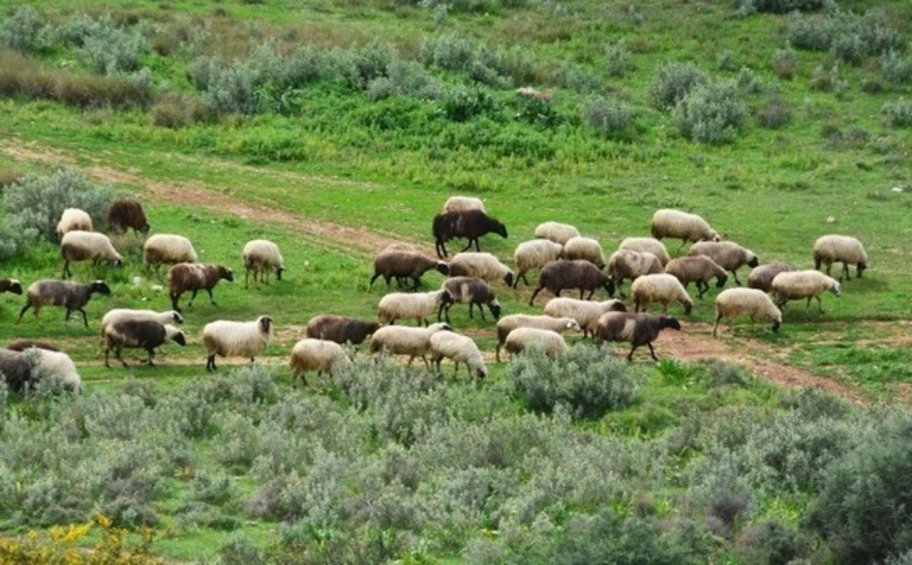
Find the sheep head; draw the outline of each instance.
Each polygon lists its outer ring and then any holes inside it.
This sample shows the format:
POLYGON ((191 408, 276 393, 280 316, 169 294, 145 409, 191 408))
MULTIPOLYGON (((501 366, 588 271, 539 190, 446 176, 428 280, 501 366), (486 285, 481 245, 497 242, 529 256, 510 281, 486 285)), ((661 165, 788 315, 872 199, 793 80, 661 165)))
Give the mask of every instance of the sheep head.
POLYGON ((267 334, 271 333, 273 322, 272 318, 268 316, 260 316, 257 321, 260 329, 261 333, 267 334))
POLYGON ((666 317, 662 316, 660 319, 660 329, 664 328, 668 328, 680 331, 681 329, 681 324, 676 318, 672 317, 666 317))
POLYGON ((228 268, 220 265, 217 267, 219 279, 225 280, 229 282, 233 282, 233 272, 228 268))
POLYGON ((101 280, 96 280, 89 286, 90 293, 99 293, 105 295, 110 295, 111 291, 107 284, 101 280))
POLYGON ((276 271, 276 278, 277 282, 282 280, 282 275, 286 268, 282 267, 277 267, 275 273, 276 271))

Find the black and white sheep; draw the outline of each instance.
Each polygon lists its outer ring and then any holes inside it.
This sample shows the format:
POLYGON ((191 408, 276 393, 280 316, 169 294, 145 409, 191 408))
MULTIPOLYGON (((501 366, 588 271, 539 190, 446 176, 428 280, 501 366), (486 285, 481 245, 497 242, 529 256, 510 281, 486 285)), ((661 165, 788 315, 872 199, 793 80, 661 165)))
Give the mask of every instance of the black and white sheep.
POLYGON ((663 313, 667 313, 668 303, 677 302, 683 305, 685 315, 690 315, 693 303, 680 281, 671 274, 658 274, 644 275, 636 280, 632 285, 631 290, 635 305, 635 312, 646 312, 652 303, 658 303, 663 305, 663 313))
POLYGON ((671 258, 664 244, 660 241, 651 237, 628 237, 623 240, 619 246, 619 250, 624 250, 651 253, 659 258, 663 266, 667 265, 671 258))
POLYGON ((839 282, 829 276, 814 270, 782 272, 773 279, 771 286, 771 291, 776 305, 781 308, 790 300, 807 299, 806 309, 808 308, 813 297, 817 299, 819 311, 823 311, 820 296, 828 291, 837 296, 841 295, 841 286, 839 282))
POLYGON ((451 359, 454 363, 454 378, 458 375, 460 362, 464 364, 470 374, 474 373, 475 377, 480 380, 487 376, 487 369, 481 352, 474 340, 466 336, 450 331, 439 331, 431 335, 429 341, 430 345, 431 363, 435 365, 437 373, 441 372, 440 366, 443 358, 451 359))
POLYGON ((26 303, 20 311, 16 324, 20 322, 23 316, 29 308, 34 308, 35 318, 39 318, 40 309, 44 306, 57 306, 65 308, 66 312, 65 322, 69 320, 72 312, 76 311, 82 314, 84 325, 88 328, 86 312, 84 308, 94 293, 110 295, 110 289, 101 279, 89 284, 82 284, 58 280, 47 279, 34 282, 26 290, 26 303))
POLYGON ((632 357, 636 349, 644 345, 648 346, 653 361, 659 361, 652 344, 663 329, 668 328, 681 331, 681 323, 674 317, 659 316, 643 313, 610 312, 602 316, 597 324, 596 333, 596 340, 599 345, 603 342, 627 342, 633 345, 627 357, 628 361, 632 361, 632 357))
POLYGON ((101 262, 106 262, 113 267, 118 267, 122 265, 123 258, 115 249, 109 238, 105 235, 100 233, 76 230, 67 232, 61 239, 60 251, 63 261, 62 278, 65 279, 72 275, 69 267, 71 262, 86 261, 92 261, 96 266, 101 262))
POLYGON ((557 222, 549 221, 538 225, 535 229, 534 236, 541 239, 549 240, 562 246, 571 238, 581 236, 576 227, 571 225, 557 222))
POLYGON ((533 269, 542 268, 550 262, 559 259, 564 246, 549 239, 536 239, 529 241, 523 242, 519 244, 514 252, 514 259, 517 269, 517 273, 514 281, 513 288, 517 288, 520 277, 527 285, 531 285, 526 277, 526 273, 533 269))
POLYGON ((122 349, 145 349, 148 353, 148 365, 153 366, 154 350, 170 340, 182 346, 186 346, 186 339, 183 332, 171 325, 166 325, 154 320, 120 319, 106 326, 103 331, 105 351, 105 366, 109 367, 109 354, 112 348, 115 353, 115 357, 127 368, 127 363, 121 356, 122 349))
POLYGON ((747 285, 749 288, 761 290, 765 292, 770 292, 773 280, 779 273, 793 271, 792 267, 782 262, 774 262, 772 263, 762 264, 752 269, 748 277, 747 285))
POLYGON ((230 269, 221 265, 211 264, 178 263, 170 268, 167 275, 167 283, 173 311, 182 312, 177 303, 184 292, 193 292, 187 307, 191 307, 194 300, 199 290, 207 290, 212 305, 216 305, 213 295, 212 290, 220 280, 233 281, 233 274, 230 269))
POLYGON ((716 277, 716 288, 723 288, 727 280, 727 272, 708 256, 704 255, 675 258, 666 265, 665 272, 676 277, 686 289, 691 282, 697 283, 698 297, 702 299, 704 295, 709 289, 709 280, 716 277))
POLYGON ((522 327, 545 329, 561 333, 567 331, 572 331, 579 332, 583 331, 579 323, 574 319, 570 317, 555 317, 548 315, 536 315, 515 314, 506 316, 497 321, 496 330, 498 342, 495 349, 495 358, 499 363, 500 359, 500 351, 509 333, 515 329, 522 327))
POLYGON ((107 211, 107 220, 108 228, 111 232, 120 234, 126 232, 127 229, 132 229, 135 234, 146 234, 150 231, 150 226, 145 215, 142 205, 136 200, 125 199, 112 202, 107 211))
POLYGON ((656 211, 651 220, 651 235, 658 240, 665 238, 682 239, 682 246, 688 242, 711 241, 721 241, 720 235, 701 217, 695 214, 672 209, 661 209, 656 211))
POLYGON ((754 320, 763 319, 771 322, 773 331, 777 332, 782 322, 782 313, 765 292, 759 289, 741 288, 723 290, 715 299, 715 321, 712 334, 716 336, 719 323, 723 318, 728 318, 731 324, 738 316, 746 316, 754 320))
POLYGON ((453 256, 449 263, 449 275, 453 277, 476 277, 490 283, 502 280, 506 285, 512 287, 514 280, 514 275, 511 269, 502 263, 493 254, 482 252, 461 252, 453 256))
POLYGON ((104 337, 105 328, 110 325, 116 322, 126 320, 149 321, 153 321, 163 325, 170 324, 182 324, 184 320, 183 316, 179 312, 172 310, 158 312, 151 310, 127 309, 120 308, 107 311, 101 321, 101 335, 104 337))
POLYGON ((567 317, 575 320, 583 331, 585 337, 593 334, 596 323, 603 314, 610 311, 627 311, 621 300, 611 299, 602 302, 560 297, 555 297, 548 301, 545 306, 544 311, 546 315, 560 318, 567 317))
POLYGON ((527 348, 534 347, 541 348, 548 357, 554 358, 563 355, 567 349, 567 345, 563 337, 558 333, 554 331, 545 329, 526 327, 521 327, 515 329, 508 334, 505 341, 505 348, 508 353, 513 354, 523 353, 527 348))
POLYGON ((390 249, 389 247, 375 257, 374 264, 374 273, 370 281, 370 288, 379 277, 385 279, 388 289, 394 277, 402 287, 404 279, 411 279, 413 283, 412 290, 418 290, 421 278, 427 271, 436 270, 445 276, 450 274, 449 265, 445 262, 429 257, 420 252, 403 249, 390 249))
POLYGON ((603 250, 599 242, 592 238, 578 236, 570 239, 565 243, 560 257, 567 260, 585 260, 590 262, 600 269, 605 268, 605 259, 603 250))
POLYGON ((196 263, 198 256, 190 240, 183 236, 171 234, 156 234, 149 237, 143 245, 143 261, 144 269, 147 270, 151 267, 157 270, 162 264, 196 263))
POLYGON ((608 273, 614 280, 618 292, 623 298, 622 285, 625 279, 634 280, 642 275, 666 272, 661 262, 654 254, 647 252, 641 252, 625 250, 620 250, 610 256, 608 264, 608 273))
POLYGON ((277 281, 282 280, 282 275, 285 269, 283 258, 277 245, 272 241, 261 239, 248 241, 243 249, 242 258, 245 270, 245 281, 244 288, 248 288, 248 278, 252 271, 255 287, 261 281, 269 285, 269 273, 274 271, 277 281))
POLYGON ((389 293, 382 298, 378 306, 378 319, 381 324, 392 324, 399 319, 415 319, 418 325, 429 325, 429 319, 433 312, 442 306, 446 292, 442 290, 423 293, 389 293))
POLYGON ((71 231, 81 231, 90 232, 94 231, 92 220, 88 213, 81 209, 77 208, 67 208, 62 212, 61 217, 57 225, 56 232, 61 240, 65 234, 71 231))
POLYGON ((530 298, 529 305, 532 306, 536 297, 542 290, 547 288, 555 297, 560 296, 561 291, 565 289, 579 289, 581 300, 586 290, 590 291, 587 299, 591 299, 596 289, 603 288, 607 291, 609 297, 613 297, 615 290, 613 278, 602 272, 589 261, 581 260, 558 260, 545 265, 540 275, 538 284, 530 298))
POLYGON ((753 268, 759 266, 759 261, 756 255, 750 250, 730 241, 722 241, 718 242, 699 242, 694 244, 689 253, 690 256, 708 256, 717 264, 727 271, 732 273, 736 284, 741 285, 741 281, 738 279, 737 270, 741 267, 745 265, 753 268))
POLYGON ((438 311, 438 322, 444 314, 448 323, 450 322, 449 311, 454 303, 469 304, 469 317, 473 319, 473 309, 477 304, 482 321, 485 321, 483 305, 487 305, 493 317, 498 320, 501 312, 501 307, 493 291, 485 281, 472 277, 456 277, 445 280, 442 286, 443 293, 438 311))
POLYGON ((830 275, 833 262, 842 262, 843 268, 839 280, 850 279, 849 265, 856 265, 856 277, 861 279, 863 271, 867 268, 868 258, 863 245, 858 239, 850 236, 836 235, 826 235, 817 239, 813 248, 813 256, 816 270, 820 270, 822 265, 826 265, 826 274, 830 275))
POLYGON ((430 337, 439 331, 450 331, 450 325, 443 323, 436 323, 426 327, 417 328, 398 326, 385 326, 378 329, 371 337, 369 350, 372 354, 385 350, 392 354, 409 355, 408 366, 412 363, 416 357, 420 357, 424 362, 426 367, 430 369, 426 355, 430 352, 430 337))
POLYGON ((212 322, 204 326, 202 334, 207 353, 206 371, 217 370, 215 359, 216 355, 223 357, 233 356, 250 358, 253 363, 256 356, 261 355, 269 344, 272 338, 273 320, 268 316, 260 316, 256 320, 247 322, 228 321, 222 320, 212 322))
POLYGON ((82 382, 75 365, 70 357, 62 352, 36 348, 31 348, 20 352, 6 349, 0 349, 0 373, 5 379, 7 386, 15 392, 20 392, 42 377, 48 377, 58 379, 66 389, 73 391, 81 390, 82 382))
POLYGON ((0 294, 7 292, 14 294, 21 295, 23 291, 21 284, 19 280, 15 279, 0 278, 0 294))
POLYGON ((495 233, 504 238, 508 237, 507 230, 503 223, 479 210, 471 210, 464 212, 448 212, 439 214, 434 217, 431 229, 435 239, 435 248, 439 258, 446 258, 448 253, 444 244, 454 238, 466 238, 469 242, 462 251, 467 251, 474 243, 476 251, 480 251, 479 238, 490 233, 495 233))
POLYGON ((320 315, 311 319, 306 326, 305 335, 310 338, 330 341, 340 344, 346 344, 357 345, 362 343, 379 328, 379 324, 375 322, 369 322, 347 317, 331 315, 320 315))
POLYGON ((295 377, 300 377, 303 384, 307 384, 305 373, 316 370, 318 376, 325 372, 331 375, 336 371, 351 366, 351 361, 342 346, 335 341, 312 338, 306 338, 297 342, 292 349, 289 365, 295 377))
POLYGON ((485 208, 483 202, 479 199, 474 197, 460 196, 452 196, 447 199, 443 207, 442 212, 465 212, 471 210, 478 210, 485 213, 485 208))

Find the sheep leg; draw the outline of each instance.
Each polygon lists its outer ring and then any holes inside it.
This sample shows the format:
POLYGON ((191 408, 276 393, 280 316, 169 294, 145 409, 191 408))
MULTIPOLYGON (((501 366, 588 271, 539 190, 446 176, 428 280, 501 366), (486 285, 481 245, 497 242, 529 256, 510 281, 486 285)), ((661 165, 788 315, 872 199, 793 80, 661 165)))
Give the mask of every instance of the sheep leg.
POLYGON ((631 349, 627 357, 628 362, 632 362, 632 357, 635 351, 639 346, 635 344, 634 344, 631 349))
POLYGON ((806 309, 808 309, 810 305, 811 301, 813 297, 808 297, 807 300, 806 305, 806 309))
POLYGON ((435 244, 435 249, 439 259, 440 258, 443 259, 447 257, 447 251, 443 242, 438 239, 435 244))
POLYGON ((87 317, 86 313, 83 308, 78 308, 77 311, 80 312, 83 318, 84 324, 85 327, 88 328, 87 317))
POLYGON ((212 289, 207 289, 207 292, 210 298, 210 301, 213 306, 216 306, 216 303, 213 296, 212 289))
POLYGON ((369 286, 369 290, 373 285, 377 278, 378 278, 382 275, 380 274, 382 273, 376 272, 372 277, 370 280, 369 286))
POLYGON ((110 349, 106 347, 105 350, 105 366, 106 368, 110 368, 109 361, 109 353, 110 349))
POLYGON ((653 347, 651 342, 647 342, 646 346, 647 345, 650 351, 653 360, 655 361, 659 361, 658 357, 656 355, 653 347))
POLYGON ((121 353, 122 349, 121 347, 117 347, 116 349, 115 347, 115 356, 122 364, 124 368, 128 367, 128 365, 122 357, 121 353))
POLYGON ((245 268, 245 271, 244 288, 247 289, 249 288, 248 280, 249 281, 250 270, 245 268))
MULTIPOLYGON (((541 285, 534 290, 529 302, 529 306, 533 306, 533 303, 536 297, 544 287, 545 286, 541 285)), ((559 290, 555 295, 559 296, 559 290)))
POLYGON ((414 283, 412 289, 413 291, 417 291, 419 288, 421 283, 420 278, 421 277, 412 277, 414 283))
POLYGON ((717 338, 717 330, 719 323, 723 316, 722 314, 717 314, 714 325, 713 330, 713 336, 717 338))
MULTIPOLYGON (((19 315, 15 323, 17 325, 20 323, 23 316, 30 307, 32 306, 30 302, 27 302, 20 311, 19 315)), ((36 308, 36 318, 38 312, 36 308)))
POLYGON ((850 279, 850 275, 849 268, 847 263, 843 262, 843 275, 841 275, 840 280, 841 282, 843 279, 848 280, 850 279))
POLYGON ((482 321, 485 321, 484 310, 483 306, 482 304, 478 304, 478 309, 480 313, 480 316, 482 321))
POLYGON ((148 349, 147 347, 148 357, 148 364, 151 368, 152 367, 154 366, 153 359, 155 353, 154 352, 154 348, 150 347, 148 349))
POLYGON ((821 296, 816 296, 816 299, 818 303, 818 309, 820 313, 823 313, 824 312, 822 308, 822 301, 820 297, 821 296))
MULTIPOLYGON (((696 285, 698 290, 698 298, 701 299, 704 297, 705 292, 707 292, 709 288, 708 283, 697 281, 696 285)), ((685 289, 688 287, 685 285, 685 289)))
POLYGON ((469 315, 470 319, 474 319, 473 313, 474 303, 475 302, 470 302, 469 305, 469 315))
POLYGON ((580 295, 579 299, 583 301, 584 295, 585 290, 581 287, 579 290, 580 290, 580 295))
POLYGON ((182 312, 178 305, 178 301, 180 296, 179 294, 175 294, 171 293, 170 296, 172 304, 172 309, 178 312, 182 312))
POLYGON ((188 303, 188 307, 192 307, 192 304, 194 300, 197 295, 198 290, 193 290, 192 293, 190 301, 188 303))
POLYGON ((734 279, 735 283, 739 286, 742 286, 742 284, 737 275, 737 270, 733 270, 730 272, 732 272, 734 279))
POLYGON ((500 351, 502 347, 503 343, 503 342, 499 341, 498 342, 495 348, 495 356, 496 362, 500 362, 500 351))
POLYGON ((459 361, 454 360, 454 369, 453 378, 456 379, 458 375, 459 361))
POLYGON ((212 353, 207 357, 207 361, 206 368, 207 372, 211 372, 217 370, 215 360, 216 354, 212 353))
POLYGON ((425 365, 427 371, 430 371, 430 365, 426 355, 422 355, 421 357, 425 365))
POLYGON ((65 259, 64 262, 61 278, 65 280, 66 279, 68 278, 69 270, 69 261, 65 259))

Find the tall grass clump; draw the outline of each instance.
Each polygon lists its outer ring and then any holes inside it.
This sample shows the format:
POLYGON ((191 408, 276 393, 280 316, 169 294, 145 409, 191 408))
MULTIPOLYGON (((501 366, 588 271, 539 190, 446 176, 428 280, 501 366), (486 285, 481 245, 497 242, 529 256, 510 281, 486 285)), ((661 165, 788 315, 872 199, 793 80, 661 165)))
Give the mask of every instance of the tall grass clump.
POLYGON ((902 99, 896 102, 888 102, 883 105, 882 112, 885 116, 887 123, 892 127, 912 127, 912 103, 902 99))
POLYGON ((736 85, 727 81, 712 81, 697 86, 685 96, 675 108, 674 115, 677 126, 682 135, 694 141, 714 145, 728 143, 734 140, 743 128, 747 117, 747 111, 736 85))
POLYGON ((707 82, 707 75, 694 64, 690 62, 671 62, 664 65, 659 71, 650 88, 650 94, 654 103, 659 109, 666 110, 672 109, 692 91, 698 86, 707 82))
POLYGON ((634 113, 628 104, 616 99, 608 100, 602 97, 597 97, 586 104, 583 110, 583 121, 600 136, 610 139, 622 139, 629 136, 634 123, 634 113))
POLYGON ((0 47, 22 52, 40 52, 48 49, 54 44, 54 28, 47 23, 46 19, 33 8, 27 5, 21 5, 12 14, 0 20, 0 47))
POLYGON ((605 48, 605 68, 607 76, 618 78, 625 76, 630 70, 631 66, 630 57, 630 52, 623 40, 621 40, 614 44, 608 43, 605 48))
POLYGON ((912 83, 912 55, 895 51, 890 51, 882 56, 881 61, 881 69, 885 79, 892 84, 908 84, 912 83))
POLYGON ((781 79, 786 80, 791 80, 794 76, 797 66, 797 60, 795 51, 790 47, 783 49, 778 49, 774 52, 772 64, 774 73, 781 79))

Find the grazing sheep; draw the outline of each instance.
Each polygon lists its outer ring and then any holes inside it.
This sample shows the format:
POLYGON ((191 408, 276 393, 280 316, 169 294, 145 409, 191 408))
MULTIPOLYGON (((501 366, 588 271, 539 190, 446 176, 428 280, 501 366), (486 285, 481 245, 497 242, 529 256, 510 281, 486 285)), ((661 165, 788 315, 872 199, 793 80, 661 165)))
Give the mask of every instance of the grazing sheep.
POLYGON ((561 256, 561 258, 568 260, 585 260, 590 262, 600 269, 605 268, 605 260, 603 251, 599 242, 592 238, 582 237, 578 236, 570 239, 565 243, 561 256))
POLYGON ((782 272, 773 279, 771 286, 771 290, 776 305, 781 308, 789 301, 803 298, 807 299, 806 309, 808 308, 812 298, 817 298, 819 311, 823 312, 820 295, 827 291, 837 296, 841 295, 841 284, 834 279, 815 270, 782 272))
POLYGON ((145 242, 143 248, 143 257, 144 271, 151 267, 158 269, 163 264, 194 263, 198 257, 189 239, 180 235, 166 234, 156 234, 149 237, 145 242))
POLYGON ((145 235, 149 232, 150 228, 142 206, 137 200, 118 200, 111 203, 107 212, 107 222, 109 230, 118 234, 126 232, 127 229, 133 229, 134 234, 141 234, 145 235))
POLYGON ((207 324, 203 329, 203 342, 207 351, 207 371, 217 371, 215 360, 216 355, 223 357, 234 356, 248 357, 253 363, 256 356, 263 353, 271 341, 273 322, 270 316, 260 316, 255 321, 241 322, 220 320, 207 324))
POLYGON ((85 261, 93 261, 95 266, 102 261, 108 262, 113 267, 119 267, 122 263, 122 257, 114 248, 110 240, 106 235, 94 232, 82 231, 68 231, 61 240, 60 250, 63 261, 62 279, 72 276, 69 268, 70 262, 85 261))
POLYGON ((409 355, 408 366, 412 363, 415 357, 419 357, 425 362, 425 366, 430 369, 426 355, 430 352, 430 337, 439 331, 451 331, 450 325, 443 323, 436 323, 424 328, 415 328, 396 326, 385 326, 380 328, 372 335, 369 349, 372 354, 385 349, 392 354, 400 354, 409 355))
POLYGON ((613 280, 610 276, 603 273, 589 261, 581 260, 558 260, 545 265, 541 272, 538 285, 530 298, 529 305, 532 306, 537 295, 546 287, 555 297, 560 296, 561 290, 579 288, 581 300, 585 291, 589 290, 589 300, 597 288, 604 288, 611 298, 614 294, 615 289, 613 280))
POLYGON ((172 304, 172 308, 178 312, 182 312, 177 303, 184 292, 193 292, 187 307, 192 307, 193 302, 199 290, 207 290, 212 306, 216 305, 212 292, 213 287, 221 280, 233 281, 233 272, 228 268, 220 265, 208 264, 178 263, 170 268, 167 275, 167 283, 172 304))
POLYGON ((0 294, 7 292, 14 294, 21 295, 23 291, 20 281, 16 279, 12 279, 0 278, 0 294))
POLYGON ((538 225, 535 229, 534 233, 535 237, 551 241, 560 244, 562 247, 566 242, 572 238, 581 236, 579 232, 574 226, 557 222, 549 221, 538 225))
POLYGON ((243 262, 245 270, 245 282, 244 289, 248 288, 248 278, 252 270, 255 286, 258 286, 258 280, 269 284, 269 273, 274 270, 277 281, 281 281, 285 269, 282 256, 277 245, 269 240, 258 239, 247 242, 243 250, 243 262))
POLYGON ((377 278, 382 276, 389 288, 392 279, 396 278, 402 287, 404 279, 411 278, 413 282, 412 290, 417 290, 420 285, 420 277, 429 270, 435 269, 445 276, 449 274, 450 270, 447 263, 426 256, 419 252, 401 249, 391 249, 389 247, 376 256, 374 263, 374 274, 371 278, 369 288, 373 285, 377 278))
POLYGON ((449 264, 449 272, 450 276, 476 277, 491 283, 502 279, 507 286, 512 287, 514 280, 514 273, 493 255, 489 253, 475 252, 462 252, 454 255, 449 264))
POLYGON ((571 317, 553 317, 550 315, 536 315, 538 316, 519 314, 504 316, 497 323, 496 328, 498 341, 495 351, 495 357, 498 362, 500 361, 500 351, 505 341, 508 334, 516 328, 525 327, 545 329, 561 333, 565 331, 573 331, 578 332, 583 331, 580 324, 576 320, 571 317))
POLYGON ((693 245, 689 253, 690 256, 708 256, 717 264, 724 269, 732 273, 736 284, 741 285, 737 275, 737 269, 746 264, 752 268, 759 266, 759 261, 756 255, 751 251, 733 242, 727 241, 719 242, 700 242, 693 245))
POLYGON ((57 347, 48 342, 38 340, 20 339, 21 340, 16 340, 6 345, 6 349, 21 352, 27 349, 32 348, 42 349, 50 351, 60 351, 57 347))
POLYGON ((378 322, 368 322, 346 317, 330 315, 321 315, 311 319, 306 326, 305 335, 310 338, 332 341, 338 344, 346 344, 357 345, 363 343, 367 337, 376 331, 379 327, 378 322))
POLYGON ((632 347, 627 357, 627 361, 632 361, 632 357, 636 349, 643 345, 647 345, 653 360, 658 361, 652 343, 663 329, 668 328, 676 330, 681 330, 680 322, 674 317, 656 316, 644 313, 608 312, 601 317, 596 327, 596 339, 599 346, 603 341, 614 342, 626 342, 631 343, 632 347))
POLYGON ((487 369, 480 350, 477 345, 471 338, 449 331, 441 331, 430 336, 430 344, 431 362, 435 364, 437 373, 441 373, 441 361, 445 357, 454 361, 454 379, 458 374, 460 363, 464 363, 469 374, 473 373, 478 380, 484 379, 487 375, 487 369))
POLYGON ((381 324, 394 324, 397 319, 415 319, 418 326, 429 325, 429 318, 438 307, 442 305, 445 292, 441 290, 422 293, 391 293, 384 296, 378 306, 378 319, 381 324))
POLYGON ((653 302, 663 304, 663 313, 667 313, 669 302, 678 302, 683 305, 685 315, 690 315, 693 303, 680 281, 671 274, 653 274, 643 276, 634 281, 631 288, 635 304, 635 312, 646 311, 653 302))
POLYGON ((16 351, 12 351, 4 349, 0 349, 0 373, 4 378, 9 389, 15 392, 21 392, 31 383, 32 377, 32 365, 24 353, 16 351))
POLYGON ((164 344, 169 339, 182 346, 186 346, 186 339, 184 333, 173 326, 163 324, 155 320, 119 319, 106 326, 103 331, 105 351, 105 366, 109 367, 109 350, 114 349, 116 358, 127 368, 127 363, 121 356, 122 348, 130 348, 145 349, 148 353, 148 366, 154 366, 153 360, 155 348, 164 344))
POLYGON ((93 294, 97 293, 110 296, 110 289, 101 279, 89 284, 81 284, 49 279, 35 281, 28 288, 26 293, 27 301, 21 310, 16 324, 19 324, 24 314, 30 307, 34 307, 35 319, 39 318, 40 309, 44 306, 59 306, 66 309, 65 322, 70 319, 72 311, 76 311, 82 314, 84 325, 88 328, 86 312, 84 308, 93 294))
POLYGON ((469 304, 469 317, 473 320, 473 307, 477 305, 483 322, 485 319, 482 305, 487 304, 492 316, 496 319, 500 317, 501 307, 489 285, 481 279, 470 277, 456 277, 445 280, 442 287, 444 291, 438 311, 438 321, 441 321, 441 315, 445 313, 447 322, 450 322, 449 313, 451 306, 456 303, 469 304))
POLYGON ((830 275, 832 264, 836 262, 843 262, 843 270, 838 280, 850 279, 849 264, 856 265, 856 278, 861 278, 863 272, 867 267, 868 260, 866 252, 861 242, 854 237, 838 235, 826 235, 817 239, 813 248, 813 254, 815 265, 815 269, 819 270, 824 263, 827 267, 826 274, 830 275))
POLYGON ((563 337, 558 333, 554 331, 545 329, 525 327, 519 327, 510 332, 505 341, 505 348, 509 354, 516 354, 521 353, 526 349, 534 346, 542 348, 547 356, 553 358, 557 357, 565 353, 567 346, 563 337))
POLYGON ((504 238, 508 237, 506 227, 502 223, 479 210, 471 210, 464 212, 448 212, 439 214, 433 219, 432 230, 435 240, 435 247, 439 258, 447 258, 446 242, 454 238, 466 238, 469 244, 461 251, 467 251, 474 242, 476 251, 480 251, 479 238, 489 233, 495 233, 504 238))
POLYGON ((661 209, 656 211, 651 221, 651 235, 658 240, 665 238, 682 239, 682 246, 688 242, 711 241, 720 241, 720 237, 703 218, 697 215, 672 209, 661 209))
POLYGON ((305 374, 310 371, 316 371, 318 377, 326 372, 332 375, 334 371, 351 366, 351 362, 343 348, 335 341, 310 338, 299 340, 293 347, 289 363, 295 377, 300 377, 303 384, 307 385, 305 374))
POLYGON ((727 278, 726 271, 708 256, 700 255, 677 258, 672 260, 666 265, 665 272, 676 277, 682 283, 686 289, 691 282, 695 282, 698 290, 698 297, 702 299, 709 288, 708 280, 714 277, 717 279, 716 287, 721 288, 725 285, 727 278))
POLYGON ((474 197, 458 196, 454 196, 448 198, 443 207, 442 212, 465 212, 471 210, 478 210, 485 213, 484 203, 479 199, 474 197))
POLYGON ((67 208, 62 213, 56 229, 59 238, 63 239, 63 236, 71 231, 78 231, 93 232, 93 224, 91 218, 88 213, 81 209, 75 208, 67 208))
POLYGON ((648 274, 654 274, 666 272, 661 262, 653 253, 622 250, 612 253, 608 263, 608 273, 614 279, 618 292, 623 296, 621 289, 624 280, 629 279, 634 280, 640 276, 648 274))
POLYGON ((53 376, 60 380, 66 389, 76 392, 80 391, 82 387, 82 381, 74 363, 70 357, 65 353, 42 348, 36 348, 37 359, 34 368, 47 375, 53 376))
POLYGON ((619 246, 619 250, 624 250, 651 253, 658 257, 664 268, 670 260, 670 257, 664 244, 660 241, 654 238, 648 237, 628 237, 623 240, 619 246))
POLYGON ((747 283, 749 288, 761 290, 768 293, 772 287, 772 282, 776 275, 783 272, 793 271, 791 266, 781 262, 775 262, 773 263, 763 264, 753 268, 749 274, 747 283))
POLYGON ((541 268, 550 262, 559 259, 563 246, 549 239, 537 239, 529 241, 523 242, 518 245, 514 253, 514 260, 518 271, 512 288, 517 288, 520 277, 529 286, 531 285, 525 275, 527 272, 535 268, 541 268))
POLYGON ((716 336, 719 323, 722 318, 727 318, 731 321, 740 316, 748 316, 753 320, 766 319, 771 321, 773 331, 777 333, 782 321, 782 314, 765 292, 757 289, 743 288, 735 288, 722 291, 716 298, 715 303, 716 316, 712 334, 716 336))
POLYGON ((21 392, 41 376, 50 376, 58 378, 67 389, 77 391, 81 389, 82 381, 71 358, 66 353, 35 348, 20 352, 0 348, 0 373, 4 376, 7 386, 15 392, 21 392))
POLYGON ((565 317, 574 319, 582 329, 585 337, 592 335, 598 320, 604 313, 611 311, 626 311, 626 307, 621 301, 613 299, 597 302, 567 298, 556 297, 549 300, 544 309, 545 314, 558 318, 565 317))
POLYGON ((113 309, 107 312, 103 317, 101 321, 101 334, 104 338, 106 327, 116 322, 125 320, 150 321, 154 321, 163 325, 173 323, 182 324, 184 320, 183 316, 178 312, 174 310, 159 312, 151 310, 113 309))

